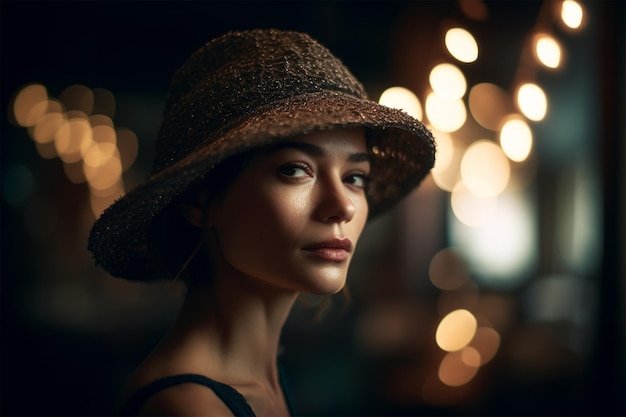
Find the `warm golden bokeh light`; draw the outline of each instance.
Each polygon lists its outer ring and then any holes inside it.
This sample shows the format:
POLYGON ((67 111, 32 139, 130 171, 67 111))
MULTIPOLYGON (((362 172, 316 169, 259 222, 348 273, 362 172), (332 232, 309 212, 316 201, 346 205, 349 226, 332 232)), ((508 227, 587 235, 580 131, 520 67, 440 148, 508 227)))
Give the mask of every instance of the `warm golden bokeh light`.
POLYGON ((493 359, 497 352, 500 346, 500 341, 501 339, 499 333, 493 328, 485 326, 482 326, 477 328, 475 336, 469 345, 474 348, 479 352, 481 361, 480 366, 484 365, 493 359))
POLYGON ((413 117, 419 120, 422 120, 423 114, 421 103, 415 94, 407 88, 401 87, 390 87, 382 93, 379 99, 379 104, 389 107, 402 110, 413 117))
POLYGON ((118 156, 118 151, 114 144, 108 143, 101 143, 93 142, 89 148, 85 153, 83 157, 84 164, 89 166, 91 168, 97 168, 104 165, 112 158, 118 156))
POLYGON ((503 151, 508 158, 516 162, 521 162, 527 159, 531 151, 533 143, 533 137, 532 132, 527 122, 520 117, 513 116, 503 124, 500 134, 500 144, 503 151))
POLYGON ((571 0, 566 0, 562 2, 561 13, 561 18, 565 25, 572 29, 577 29, 581 26, 584 16, 584 12, 581 5, 577 1, 571 0))
POLYGON ((107 126, 111 128, 114 128, 114 124, 112 119, 108 116, 103 114, 94 114, 90 116, 89 116, 88 120, 93 127, 100 126, 107 126))
POLYGON ((465 106, 462 100, 458 99, 448 99, 434 92, 432 92, 427 96, 425 105, 426 115, 431 125, 436 129, 445 132, 454 132, 461 128, 467 119, 467 114, 465 106))
POLYGON ((478 45, 472 34, 466 30, 461 28, 450 28, 445 35, 445 45, 449 53, 457 60, 464 63, 471 63, 477 60, 478 56, 478 45))
POLYGON ((32 138, 38 143, 48 143, 53 142, 58 131, 67 121, 63 113, 55 112, 48 112, 40 117, 37 121, 32 131, 32 138))
POLYGON ((124 186, 120 177, 120 180, 114 183, 111 187, 102 189, 95 189, 90 187, 90 191, 94 196, 103 198, 113 196, 120 196, 125 193, 124 186))
POLYGON ((97 125, 92 128, 93 134, 93 140, 98 143, 102 144, 104 143, 108 143, 116 146, 117 142, 117 137, 115 129, 111 126, 105 125, 97 125))
POLYGON ((101 164, 97 166, 91 166, 85 163, 83 166, 85 175, 91 188, 97 190, 105 190, 111 188, 120 180, 122 173, 121 163, 118 157, 115 155, 107 159, 101 164))
POLYGON ((436 185, 444 191, 451 191, 458 180, 458 166, 453 166, 455 154, 455 147, 454 142, 450 134, 433 129, 433 134, 437 144, 437 155, 431 174, 436 185))
POLYGON ((507 93, 501 88, 494 84, 488 83, 478 83, 470 89, 468 100, 469 109, 476 122, 485 128, 494 131, 498 130, 502 122, 503 118, 514 110, 512 103, 507 93))
POLYGON ((48 97, 47 90, 42 84, 30 84, 21 89, 16 96, 13 103, 13 114, 17 123, 23 127, 27 127, 34 126, 40 117, 47 112, 47 104, 48 97))
POLYGON ((13 115, 17 123, 21 126, 26 127, 40 156, 45 159, 52 159, 58 157, 63 161, 63 169, 69 181, 78 184, 88 182, 90 191, 92 211, 96 217, 109 205, 125 192, 121 173, 134 163, 138 153, 138 139, 134 132, 125 128, 116 130, 112 118, 115 111, 115 99, 112 93, 105 89, 93 89, 77 84, 66 88, 61 94, 59 100, 49 98, 45 86, 38 84, 28 84, 17 93, 12 105, 13 115))
POLYGON ((442 350, 450 352, 461 350, 469 344, 474 337, 477 327, 477 321, 472 313, 465 309, 458 309, 447 314, 440 322, 437 328, 435 338, 437 344, 442 350))
POLYGON ((461 99, 465 94, 467 87, 465 76, 459 68, 449 63, 443 63, 435 66, 431 71, 429 77, 430 86, 436 93, 448 99, 461 99))
POLYGON ((536 121, 541 121, 545 116, 547 112, 547 98, 545 92, 537 85, 532 83, 528 83, 520 86, 517 92, 517 103, 520 110, 529 120, 536 121))
POLYGON ((498 204, 496 197, 490 196, 479 196, 469 191, 461 180, 454 188, 451 193, 451 207, 456 218, 465 225, 471 227, 479 227, 486 224, 496 212, 498 204))
POLYGON ((469 366, 463 359, 468 357, 468 354, 463 351, 459 351, 457 352, 449 352, 443 359, 440 364, 438 374, 440 380, 445 384, 452 387, 457 387, 466 384, 472 380, 478 371, 479 367, 475 366, 469 366))
POLYGON ((545 34, 541 34, 536 37, 535 42, 535 54, 540 63, 542 63, 545 67, 553 69, 558 68, 561 62, 561 47, 557 41, 552 37, 545 34))
POLYGON ((88 115, 92 114, 94 109, 94 96, 92 90, 83 85, 78 84, 67 87, 60 95, 59 99, 69 111, 78 110, 88 115))
POLYGON ((117 130, 117 137, 119 153, 121 158, 122 167, 125 172, 134 162, 138 154, 139 147, 137 135, 131 130, 126 128, 121 128, 117 130))
POLYGON ((466 149, 461 162, 461 178, 468 190, 479 196, 491 197, 496 196, 502 192, 508 184, 510 177, 510 163, 506 156, 498 145, 489 140, 478 140, 473 143, 466 149))
POLYGON ((69 163, 78 162, 81 158, 81 146, 83 146, 83 142, 92 140, 92 130, 88 121, 82 118, 72 118, 67 121, 59 128, 55 137, 55 142, 56 150, 59 156, 64 162, 69 163))
POLYGON ((467 346, 461 350, 461 358, 463 363, 468 366, 477 368, 481 366, 481 355, 479 351, 473 347, 467 346))
POLYGON ((453 248, 445 248, 436 253, 431 260, 429 267, 429 276, 433 285, 442 290, 454 290, 462 286, 470 278, 470 272, 467 264, 461 253, 453 248))

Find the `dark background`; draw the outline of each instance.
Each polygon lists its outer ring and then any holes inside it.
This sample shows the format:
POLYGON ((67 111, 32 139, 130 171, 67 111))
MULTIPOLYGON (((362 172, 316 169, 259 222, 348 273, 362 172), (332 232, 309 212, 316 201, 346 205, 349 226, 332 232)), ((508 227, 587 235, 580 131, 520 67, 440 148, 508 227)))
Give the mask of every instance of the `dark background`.
MULTIPOLYGON (((544 2, 486 1, 489 19, 479 22, 468 19, 455 1, 424 2, 340 1, 298 2, 82 1, 62 2, 1 1, 0 6, 1 30, 2 176, 14 162, 29 167, 36 183, 29 202, 17 207, 2 201, 2 254, 1 415, 112 415, 120 383, 163 333, 174 314, 180 290, 166 286, 141 287, 117 282, 92 266, 85 248, 91 219, 84 214, 87 198, 85 187, 65 181, 60 161, 40 159, 25 130, 11 123, 10 105, 13 95, 29 82, 42 83, 53 97, 72 84, 106 88, 117 96, 116 125, 129 127, 137 133, 141 149, 136 164, 126 180, 132 186, 147 174, 152 156, 152 140, 158 127, 167 86, 175 69, 202 43, 229 30, 269 27, 307 31, 341 58, 376 98, 385 86, 400 84, 420 89, 427 65, 440 55, 434 41, 445 21, 461 22, 481 40, 481 61, 465 70, 470 84, 486 80, 506 87, 513 81, 521 49, 544 2), (408 62, 422 63, 409 79, 398 55, 403 33, 417 34, 408 62)), ((584 2, 590 17, 584 33, 564 38, 569 52, 567 72, 543 79, 558 98, 582 80, 594 87, 584 108, 591 116, 593 132, 582 144, 596 168, 601 220, 601 258, 598 267, 586 274, 596 288, 593 319, 586 336, 589 349, 559 367, 552 352, 539 352, 532 372, 511 353, 527 322, 522 313, 517 311, 515 337, 504 338, 501 355, 452 401, 433 404, 421 399, 390 396, 384 387, 409 385, 421 380, 389 376, 389 369, 414 365, 415 358, 397 355, 380 359, 360 350, 351 331, 359 320, 367 292, 357 285, 354 302, 346 314, 333 313, 323 324, 313 325, 298 316, 286 328, 284 361, 292 376, 294 396, 304 414, 362 415, 624 415, 624 257, 624 103, 625 89, 624 2, 584 2)), ((568 157, 551 148, 542 148, 537 189, 540 196, 551 196, 554 172, 567 172, 568 157)), ((418 284, 410 299, 422 322, 428 322, 433 310, 432 290, 418 284)), ((387 268, 394 250, 383 247, 377 268, 387 268)), ((558 336, 562 324, 552 322, 541 334, 547 339, 558 336)), ((444 223, 433 240, 445 244, 446 232, 444 223)), ((397 232, 388 232, 382 242, 396 242, 397 232)), ((556 128, 548 123, 538 133, 548 135, 556 128)), ((549 263, 545 253, 537 273, 549 263)), ((512 291, 506 295, 515 300, 521 293, 512 291)), ((391 214, 392 223, 403 215, 391 214)), ((375 231, 368 238, 375 243, 375 231)))

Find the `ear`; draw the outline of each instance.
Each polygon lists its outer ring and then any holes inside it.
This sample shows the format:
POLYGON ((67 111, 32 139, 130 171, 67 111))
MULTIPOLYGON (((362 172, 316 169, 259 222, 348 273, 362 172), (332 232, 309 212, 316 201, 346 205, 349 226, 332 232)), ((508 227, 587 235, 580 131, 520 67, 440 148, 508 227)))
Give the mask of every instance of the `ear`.
POLYGON ((207 206, 205 195, 201 193, 193 199, 182 201, 179 204, 179 210, 183 217, 192 225, 196 227, 201 228, 210 226, 209 222, 209 213, 205 212, 209 209, 207 206))

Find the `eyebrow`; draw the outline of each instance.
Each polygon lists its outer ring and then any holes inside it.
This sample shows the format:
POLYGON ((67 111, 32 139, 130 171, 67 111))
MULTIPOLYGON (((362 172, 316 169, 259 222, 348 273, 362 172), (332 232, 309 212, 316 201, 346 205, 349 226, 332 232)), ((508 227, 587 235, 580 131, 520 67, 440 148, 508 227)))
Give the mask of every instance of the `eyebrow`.
MULTIPOLYGON (((271 145, 266 148, 266 153, 270 153, 285 149, 296 149, 312 156, 321 157, 327 155, 327 151, 325 149, 313 144, 305 142, 281 142, 271 145)), ((356 152, 358 153, 353 153, 348 156, 348 161, 353 163, 366 162, 370 161, 369 155, 365 152, 356 152)))

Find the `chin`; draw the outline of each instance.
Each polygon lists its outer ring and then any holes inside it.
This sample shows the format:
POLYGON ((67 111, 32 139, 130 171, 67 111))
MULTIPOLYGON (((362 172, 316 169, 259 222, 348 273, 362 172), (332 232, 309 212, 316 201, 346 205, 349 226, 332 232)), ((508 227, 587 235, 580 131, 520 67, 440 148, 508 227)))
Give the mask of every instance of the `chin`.
POLYGON ((305 292, 316 295, 333 295, 341 291, 344 287, 346 283, 346 279, 344 275, 343 277, 330 278, 326 278, 323 282, 318 281, 309 286, 305 289, 302 291, 305 292))

